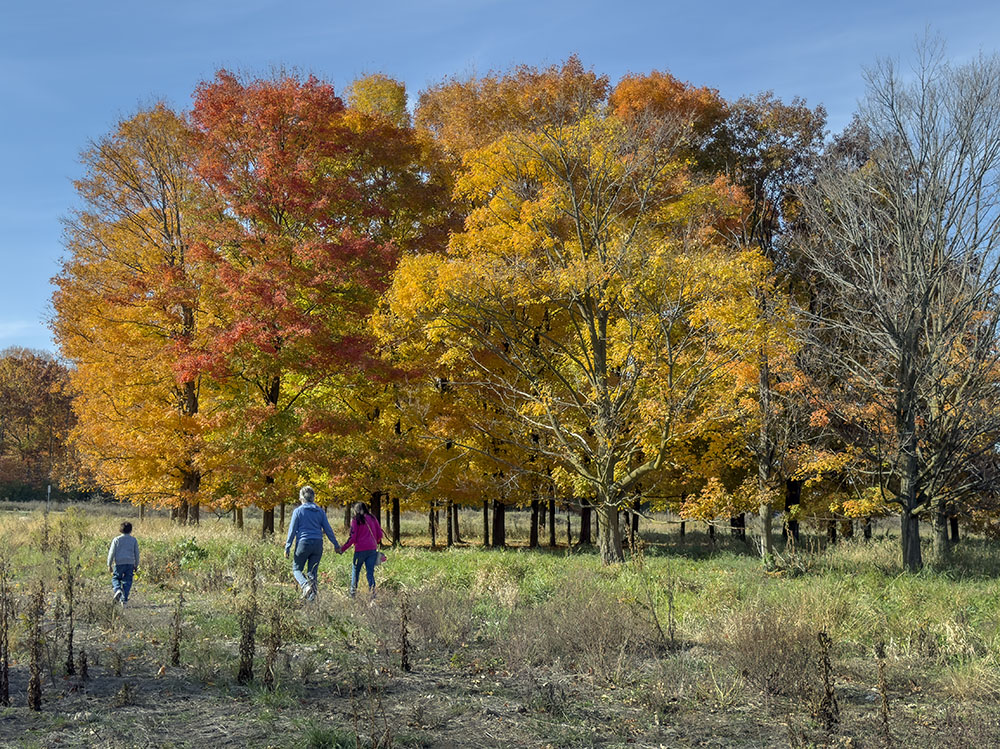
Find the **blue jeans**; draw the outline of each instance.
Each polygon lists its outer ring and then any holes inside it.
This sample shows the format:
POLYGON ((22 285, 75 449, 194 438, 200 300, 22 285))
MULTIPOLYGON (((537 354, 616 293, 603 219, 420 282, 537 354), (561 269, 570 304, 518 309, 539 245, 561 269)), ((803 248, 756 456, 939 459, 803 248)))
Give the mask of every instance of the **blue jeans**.
POLYGON ((352 597, 355 595, 359 579, 361 567, 364 566, 366 570, 366 574, 370 592, 374 595, 375 588, 374 567, 379 553, 376 548, 375 550, 359 551, 354 551, 351 574, 350 593, 352 597))
POLYGON ((135 566, 131 564, 116 564, 112 576, 112 586, 114 591, 122 591, 121 602, 127 602, 132 585, 135 566))
POLYGON ((310 579, 316 580, 319 565, 323 551, 323 539, 306 539, 298 541, 293 558, 293 575, 301 587, 305 587, 310 579))

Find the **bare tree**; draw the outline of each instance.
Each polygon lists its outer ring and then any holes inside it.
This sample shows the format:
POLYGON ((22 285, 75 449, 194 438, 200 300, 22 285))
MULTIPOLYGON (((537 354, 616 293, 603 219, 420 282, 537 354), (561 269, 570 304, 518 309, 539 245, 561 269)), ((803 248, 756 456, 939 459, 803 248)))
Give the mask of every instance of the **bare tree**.
POLYGON ((826 292, 812 310, 832 365, 852 403, 873 407, 868 430, 855 438, 868 448, 884 498, 901 508, 903 566, 912 572, 922 567, 918 520, 928 516, 935 522, 935 556, 942 561, 947 553, 947 514, 956 503, 973 501, 986 482, 994 477, 996 436, 1000 431, 1000 393, 998 387, 998 309, 1000 214, 1000 59, 982 56, 963 66, 949 65, 938 42, 921 44, 911 78, 885 60, 868 73, 868 93, 855 127, 865 131, 867 158, 830 158, 813 185, 801 191, 812 234, 804 244, 814 282, 826 292))

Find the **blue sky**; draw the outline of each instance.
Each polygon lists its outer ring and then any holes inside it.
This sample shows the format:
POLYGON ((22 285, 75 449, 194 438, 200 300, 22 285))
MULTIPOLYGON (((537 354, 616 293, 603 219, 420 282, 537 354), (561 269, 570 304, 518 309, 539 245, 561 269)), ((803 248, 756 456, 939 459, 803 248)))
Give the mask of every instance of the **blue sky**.
POLYGON ((185 110, 196 85, 220 68, 261 73, 278 64, 329 79, 339 91, 359 75, 380 71, 405 81, 411 96, 447 76, 501 69, 522 63, 541 66, 557 63, 576 52, 586 65, 615 79, 626 73, 665 70, 692 83, 717 88, 727 99, 770 89, 785 100, 797 95, 828 108, 831 132, 843 128, 864 91, 863 68, 883 56, 910 58, 914 42, 929 29, 945 38, 949 55, 958 61, 996 49, 1000 35, 1000 4, 982 0, 861 0, 777 2, 588 0, 370 0, 349 3, 342 0, 173 0, 166 2, 0 0, 0 345, 54 349, 46 324, 51 286, 62 252, 60 219, 75 206, 71 180, 80 175, 78 152, 140 106, 161 98, 185 110))

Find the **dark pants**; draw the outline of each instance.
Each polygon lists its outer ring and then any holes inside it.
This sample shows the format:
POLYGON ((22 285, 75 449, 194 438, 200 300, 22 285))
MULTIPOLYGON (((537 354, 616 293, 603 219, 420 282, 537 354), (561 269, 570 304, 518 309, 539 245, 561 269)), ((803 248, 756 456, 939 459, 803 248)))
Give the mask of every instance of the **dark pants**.
POLYGON ((377 549, 374 550, 360 551, 354 551, 351 575, 350 594, 353 598, 355 594, 359 580, 361 567, 365 566, 367 579, 370 591, 374 595, 375 588, 374 567, 379 553, 377 549))
POLYGON ((293 559, 293 575, 301 587, 305 587, 310 579, 315 580, 317 576, 318 568, 323 552, 323 539, 308 539, 302 540, 297 543, 293 559))
POLYGON ((127 602, 132 585, 135 566, 131 564, 116 564, 112 576, 112 586, 115 591, 121 591, 121 598, 122 602, 127 602))

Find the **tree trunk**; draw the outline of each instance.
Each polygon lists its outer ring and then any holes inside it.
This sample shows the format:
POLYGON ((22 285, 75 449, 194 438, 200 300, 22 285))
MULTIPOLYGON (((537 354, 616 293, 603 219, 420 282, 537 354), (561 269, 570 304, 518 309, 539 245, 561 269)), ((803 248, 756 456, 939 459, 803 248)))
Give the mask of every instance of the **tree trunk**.
POLYGON ((959 521, 957 515, 951 515, 949 519, 950 531, 950 540, 953 544, 957 544, 960 540, 959 533, 959 521))
POLYGON ((864 518, 863 527, 863 536, 866 542, 872 540, 872 519, 870 516, 864 518))
POLYGON ((398 497, 392 497, 392 543, 393 547, 397 547, 401 545, 400 532, 400 506, 398 497))
POLYGON ((572 538, 571 519, 572 515, 570 507, 567 504, 566 511, 566 526, 567 548, 572 548, 572 538))
POLYGON ((801 502, 801 496, 803 484, 803 480, 792 480, 790 479, 785 481, 785 521, 783 527, 783 536, 787 542, 789 536, 795 543, 799 543, 799 521, 789 516, 797 509, 801 502))
POLYGON ((489 506, 489 501, 485 499, 483 501, 483 547, 490 547, 490 529, 489 506))
POLYGON ((538 511, 537 524, 540 531, 544 529, 546 525, 547 503, 543 502, 539 506, 538 511))
POLYGON ((848 518, 841 521, 841 532, 844 540, 849 540, 853 538, 854 532, 854 526, 853 519, 848 518))
POLYGON ((381 517, 382 497, 384 493, 379 490, 375 490, 370 493, 370 513, 377 519, 381 517))
POLYGON ((922 554, 920 545, 919 524, 919 518, 905 510, 901 517, 901 523, 903 558, 904 569, 910 572, 918 572, 923 566, 922 554))
POLYGON ((592 536, 592 509, 588 500, 582 498, 581 503, 581 519, 578 543, 580 545, 590 545, 593 543, 592 536))
POLYGON ((933 523, 933 541, 932 554, 934 567, 944 567, 950 562, 951 556, 951 544, 948 537, 949 525, 949 519, 947 513, 942 507, 932 513, 933 523))
POLYGON ((600 557, 603 564, 608 565, 624 561, 621 532, 617 508, 598 498, 596 509, 598 523, 598 544, 600 557))
POLYGON ((431 547, 433 550, 436 546, 436 512, 433 506, 433 501, 428 513, 429 530, 431 541, 431 547))
POLYGON ((453 505, 450 499, 446 501, 445 513, 447 529, 446 538, 447 547, 451 548, 454 544, 454 536, 453 513, 452 511, 453 505))
POLYGON ((286 528, 285 524, 286 522, 286 504, 283 500, 279 506, 279 523, 280 533, 284 535, 286 528))
POLYGON ((639 528, 641 503, 640 499, 635 499, 633 506, 633 511, 631 531, 634 538, 638 540, 639 534, 639 528))
POLYGON ((744 514, 735 515, 730 517, 730 521, 731 535, 734 537, 744 541, 746 540, 746 520, 744 514))
POLYGON ((682 520, 679 524, 679 537, 684 540, 686 533, 686 522, 682 520))
MULTIPOLYGON (((273 506, 263 510, 262 529, 262 540, 274 535, 274 511, 273 506)), ((271 495, 275 481, 273 476, 269 475, 265 477, 265 483, 267 488, 266 501, 271 501, 271 495)))
POLYGON ((493 500, 494 509, 493 514, 492 539, 492 548, 505 548, 505 504, 499 500, 493 500))
POLYGON ((182 489, 182 500, 180 504, 177 520, 181 525, 186 525, 192 522, 190 508, 195 504, 193 500, 197 495, 200 488, 201 478, 201 474, 199 470, 190 469, 183 472, 182 489))
POLYGON ((900 365, 902 374, 898 377, 901 393, 899 398, 900 404, 897 408, 897 432, 900 436, 901 469, 899 497, 902 503, 901 526, 902 559, 904 570, 917 573, 923 566, 917 510, 920 493, 918 484, 919 478, 919 465, 917 451, 918 444, 914 401, 915 397, 912 381, 915 377, 908 361, 904 360, 900 365))
POLYGON ((244 528, 244 512, 242 507, 236 507, 234 511, 235 516, 235 520, 237 528, 241 530, 244 528))
MULTIPOLYGON (((554 497, 550 497, 548 504, 549 532, 549 545, 552 549, 556 547, 556 505, 554 497)), ((567 523, 569 522, 569 518, 567 514, 567 523)))
POLYGON ((536 499, 532 499, 530 505, 531 517, 529 535, 529 548, 533 549, 538 547, 539 505, 539 501, 536 499))
POLYGON ((461 545, 462 541, 460 533, 459 516, 459 510, 460 508, 458 504, 453 503, 452 506, 453 519, 455 543, 461 545))
POLYGON ((831 547, 837 544, 837 519, 829 519, 827 522, 827 532, 828 542, 831 547))
POLYGON ((351 506, 349 503, 344 509, 344 528, 349 528, 351 523, 351 506))

